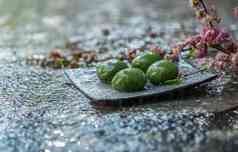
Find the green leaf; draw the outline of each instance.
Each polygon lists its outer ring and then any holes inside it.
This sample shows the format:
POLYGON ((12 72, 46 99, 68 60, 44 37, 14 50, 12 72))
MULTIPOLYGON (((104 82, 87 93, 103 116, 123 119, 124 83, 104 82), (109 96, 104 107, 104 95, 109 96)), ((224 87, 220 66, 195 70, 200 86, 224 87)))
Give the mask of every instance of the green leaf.
POLYGON ((181 78, 175 78, 177 79, 168 80, 163 83, 163 85, 178 85, 182 83, 182 82, 181 78))
POLYGON ((195 49, 193 48, 191 48, 188 53, 186 57, 188 59, 194 59, 195 57, 195 49))

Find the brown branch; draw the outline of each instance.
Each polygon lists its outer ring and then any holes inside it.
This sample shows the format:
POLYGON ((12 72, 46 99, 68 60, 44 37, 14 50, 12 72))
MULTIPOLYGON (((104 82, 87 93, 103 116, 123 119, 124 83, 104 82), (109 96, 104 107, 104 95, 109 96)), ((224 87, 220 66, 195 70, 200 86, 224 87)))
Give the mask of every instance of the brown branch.
MULTIPOLYGON (((205 13, 209 15, 209 12, 207 7, 204 1, 203 0, 199 0, 205 12, 205 13)), ((213 26, 213 25, 211 21, 209 21, 209 24, 212 28, 213 26)))

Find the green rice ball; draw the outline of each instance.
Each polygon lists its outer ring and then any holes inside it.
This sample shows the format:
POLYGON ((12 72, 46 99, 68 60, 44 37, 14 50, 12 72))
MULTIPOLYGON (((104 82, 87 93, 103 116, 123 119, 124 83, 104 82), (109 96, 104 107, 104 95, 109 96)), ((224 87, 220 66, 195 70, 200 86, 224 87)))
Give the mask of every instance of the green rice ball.
POLYGON ((178 69, 176 64, 168 60, 161 60, 151 65, 148 70, 146 74, 146 75, 148 79, 152 84, 157 85, 164 83, 166 81, 176 79, 178 75, 178 69))
POLYGON ((135 58, 132 62, 132 67, 141 69, 144 72, 146 72, 150 65, 151 65, 155 62, 161 60, 161 56, 158 54, 151 52, 145 52, 147 53, 143 53, 135 58))
POLYGON ((146 77, 143 71, 137 68, 128 68, 123 70, 122 70, 115 75, 112 81, 112 87, 117 90, 119 91, 126 92, 130 92, 144 90, 144 89, 146 82, 146 77))
POLYGON ((97 65, 96 69, 96 73, 98 77, 102 82, 110 84, 112 80, 116 73, 123 69, 128 68, 128 66, 124 61, 118 60, 112 60, 106 63, 100 64, 97 65))

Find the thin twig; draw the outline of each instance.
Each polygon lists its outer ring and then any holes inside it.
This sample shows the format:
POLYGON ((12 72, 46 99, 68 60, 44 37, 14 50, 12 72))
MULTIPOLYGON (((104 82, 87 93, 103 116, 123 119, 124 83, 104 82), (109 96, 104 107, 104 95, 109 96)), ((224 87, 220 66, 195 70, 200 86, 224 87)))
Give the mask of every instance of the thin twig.
MULTIPOLYGON (((203 8, 206 13, 209 14, 208 8, 207 7, 204 1, 202 0, 198 0, 200 1, 203 8)), ((212 28, 213 26, 213 25, 211 21, 209 21, 209 24, 212 28)))

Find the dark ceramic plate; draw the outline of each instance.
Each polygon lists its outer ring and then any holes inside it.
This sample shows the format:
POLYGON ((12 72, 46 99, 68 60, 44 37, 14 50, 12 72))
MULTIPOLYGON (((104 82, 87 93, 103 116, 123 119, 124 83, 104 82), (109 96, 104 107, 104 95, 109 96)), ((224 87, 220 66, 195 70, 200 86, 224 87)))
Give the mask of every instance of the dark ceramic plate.
POLYGON ((96 74, 96 69, 94 68, 77 69, 71 70, 66 70, 65 73, 66 75, 73 83, 84 95, 90 99, 95 102, 116 102, 120 101, 121 102, 126 101, 132 99, 136 99, 154 96, 161 95, 179 90, 184 89, 188 87, 194 86, 213 80, 216 76, 215 74, 204 71, 202 71, 189 64, 188 63, 183 61, 179 63, 179 68, 181 72, 184 76, 181 84, 177 85, 171 85, 155 86, 148 84, 146 85, 145 90, 137 92, 129 92, 131 93, 124 92, 120 92, 116 90, 112 89, 110 85, 102 83, 97 77, 96 74))

